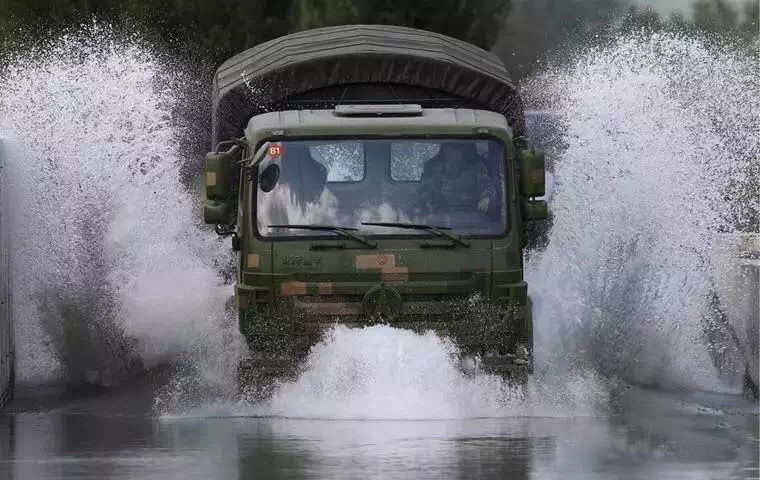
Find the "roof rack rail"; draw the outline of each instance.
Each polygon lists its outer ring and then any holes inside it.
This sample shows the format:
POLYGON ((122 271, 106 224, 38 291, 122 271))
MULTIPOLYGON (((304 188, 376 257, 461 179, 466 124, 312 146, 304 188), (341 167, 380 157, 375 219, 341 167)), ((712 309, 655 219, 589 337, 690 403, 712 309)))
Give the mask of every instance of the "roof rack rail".
POLYGON ((338 116, 416 116, 422 115, 423 110, 421 105, 417 104, 344 104, 335 106, 335 114, 338 116))

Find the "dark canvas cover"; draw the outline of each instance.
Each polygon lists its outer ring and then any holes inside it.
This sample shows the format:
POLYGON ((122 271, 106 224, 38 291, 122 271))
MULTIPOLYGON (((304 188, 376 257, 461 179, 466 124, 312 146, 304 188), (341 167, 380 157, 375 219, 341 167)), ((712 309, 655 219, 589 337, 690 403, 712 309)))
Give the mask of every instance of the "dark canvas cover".
POLYGON ((339 85, 380 84, 403 87, 413 86, 431 92, 430 98, 440 93, 462 100, 461 107, 486 109, 504 114, 517 136, 524 133, 523 109, 519 95, 503 64, 495 55, 465 42, 443 35, 411 28, 375 25, 349 25, 298 32, 264 43, 234 56, 219 67, 213 80, 213 143, 240 135, 249 117, 267 111, 293 97, 303 98, 314 92, 339 85))

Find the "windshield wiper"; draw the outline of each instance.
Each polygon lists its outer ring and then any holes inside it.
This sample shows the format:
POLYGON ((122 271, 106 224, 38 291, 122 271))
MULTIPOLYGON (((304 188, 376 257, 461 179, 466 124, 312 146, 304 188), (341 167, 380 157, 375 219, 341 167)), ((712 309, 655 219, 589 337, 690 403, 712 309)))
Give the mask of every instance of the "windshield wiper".
POLYGON ((421 230, 428 231, 451 240, 455 243, 459 244, 465 247, 469 247, 470 245, 459 237, 455 235, 446 232, 445 230, 452 230, 448 227, 439 227, 421 224, 389 222, 362 222, 362 225, 370 226, 391 227, 395 227, 405 229, 421 230))
POLYGON ((354 228, 336 226, 326 225, 294 225, 296 224, 290 225, 284 224, 282 225, 269 225, 268 228, 281 228, 306 230, 323 231, 329 231, 337 234, 343 237, 352 239, 371 248, 377 248, 377 245, 359 235, 351 232, 358 231, 358 229, 354 228))

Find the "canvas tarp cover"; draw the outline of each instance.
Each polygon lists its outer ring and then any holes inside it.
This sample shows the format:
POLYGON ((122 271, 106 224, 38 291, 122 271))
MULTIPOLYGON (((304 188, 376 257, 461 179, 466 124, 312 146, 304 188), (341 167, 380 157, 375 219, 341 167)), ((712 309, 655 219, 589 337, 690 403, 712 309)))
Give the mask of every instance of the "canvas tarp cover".
POLYGON ((522 103, 514 85, 501 61, 494 55, 473 45, 444 35, 403 27, 367 25, 351 25, 310 30, 292 34, 264 43, 232 57, 218 69, 214 78, 212 125, 214 143, 240 135, 250 117, 269 111, 276 105, 295 95, 303 97, 305 93, 338 85, 369 84, 390 84, 420 87, 449 94, 465 100, 467 104, 504 114, 517 135, 523 135, 524 125, 522 103))

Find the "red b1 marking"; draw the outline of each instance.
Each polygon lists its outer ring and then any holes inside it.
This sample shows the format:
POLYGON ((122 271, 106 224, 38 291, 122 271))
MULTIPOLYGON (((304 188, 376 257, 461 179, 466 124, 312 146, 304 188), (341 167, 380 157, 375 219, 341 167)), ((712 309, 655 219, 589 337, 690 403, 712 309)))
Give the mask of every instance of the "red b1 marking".
POLYGON ((280 144, 276 144, 274 145, 270 145, 269 150, 269 156, 272 158, 280 157, 284 152, 284 148, 285 147, 280 144))

